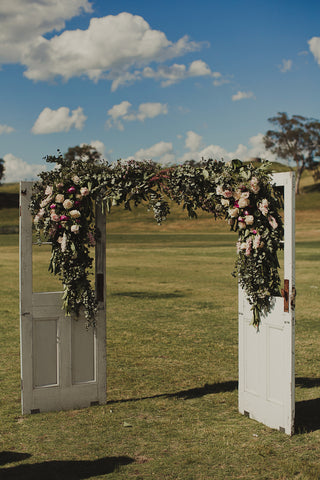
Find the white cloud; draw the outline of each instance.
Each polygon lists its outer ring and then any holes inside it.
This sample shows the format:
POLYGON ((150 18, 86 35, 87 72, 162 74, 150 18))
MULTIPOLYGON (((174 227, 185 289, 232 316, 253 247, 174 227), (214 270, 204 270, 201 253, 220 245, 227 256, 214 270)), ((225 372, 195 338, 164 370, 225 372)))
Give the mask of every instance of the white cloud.
POLYGON ((166 87, 188 78, 194 77, 209 76, 214 76, 218 72, 211 72, 211 70, 207 64, 201 60, 196 60, 190 64, 188 68, 183 64, 175 64, 171 66, 159 66, 157 70, 155 70, 150 67, 146 67, 143 69, 142 76, 145 78, 151 78, 158 81, 161 81, 161 86, 166 87))
POLYGON ((14 128, 7 125, 0 125, 0 135, 3 134, 8 134, 13 132, 14 130, 14 128))
POLYGON ((310 50, 318 64, 320 65, 320 37, 313 37, 308 41, 309 47, 310 50))
POLYGON ((173 151, 173 146, 171 142, 164 142, 162 141, 155 144, 148 148, 144 149, 143 148, 137 151, 134 155, 127 158, 126 160, 133 158, 138 161, 147 160, 151 159, 158 162, 163 163, 172 163, 175 158, 173 151))
POLYGON ((19 62, 23 63, 23 59, 33 47, 34 44, 43 34, 54 31, 59 31, 65 27, 65 21, 84 12, 91 12, 92 8, 89 0, 1 0, 0 5, 0 63, 14 63, 19 62))
POLYGON ((24 180, 34 180, 40 172, 46 170, 46 165, 41 165, 29 164, 22 159, 17 157, 10 153, 3 156, 4 161, 5 171, 5 176, 4 181, 8 183, 12 183, 17 182, 24 180))
POLYGON ((110 109, 108 110, 108 114, 111 118, 108 119, 106 125, 109 129, 114 126, 120 130, 124 130, 124 127, 122 121, 143 121, 148 118, 152 119, 160 115, 165 115, 168 113, 168 109, 167 105, 157 102, 152 102, 144 103, 140 104, 136 112, 130 110, 132 105, 129 101, 124 101, 119 104, 115 105, 110 109))
MULTIPOLYGON (((194 150, 190 149, 191 143, 187 145, 187 141, 186 142, 186 146, 190 151, 185 153, 182 157, 177 160, 181 163, 192 159, 199 162, 202 158, 207 159, 212 158, 212 159, 228 161, 237 158, 243 161, 253 158, 260 158, 267 159, 271 161, 275 161, 276 157, 265 149, 263 141, 263 134, 260 133, 251 137, 248 142, 248 146, 241 144, 240 143, 234 151, 229 151, 222 147, 214 144, 208 145, 201 149, 199 149, 201 141, 199 144, 198 149, 196 147, 194 150)), ((189 133, 191 132, 187 132, 187 140, 190 138, 189 133)), ((194 148, 197 145, 195 141, 194 148)), ((202 139, 202 137, 198 136, 202 139)))
POLYGON ((291 70, 293 65, 293 64, 292 60, 288 59, 283 59, 281 65, 278 66, 280 71, 283 73, 287 73, 286 72, 291 70))
POLYGON ((237 93, 232 96, 232 101, 239 101, 245 99, 251 99, 249 98, 255 99, 253 92, 249 92, 239 91, 237 93))
POLYGON ((187 134, 185 142, 185 145, 188 150, 193 151, 193 152, 198 150, 199 149, 202 142, 202 137, 196 133, 192 131, 188 131, 187 134))
POLYGON ((149 25, 142 17, 125 12, 115 16, 111 15, 99 18, 92 18, 87 30, 78 30, 66 31, 49 39, 39 36, 35 38, 31 46, 24 52, 23 61, 27 68, 25 74, 29 79, 38 80, 49 80, 59 76, 66 80, 72 77, 86 76, 93 80, 106 77, 116 82, 118 78, 128 74, 132 67, 138 68, 153 61, 160 62, 200 49, 202 44, 190 41, 188 37, 184 36, 174 43, 168 40, 163 32, 151 29, 149 25))
POLYGON ((165 115, 168 113, 168 109, 166 104, 162 104, 158 102, 150 102, 148 103, 144 103, 139 105, 139 110, 136 116, 137 120, 143 121, 147 118, 154 118, 157 116, 161 115, 165 115))
POLYGON ((104 143, 98 140, 92 140, 90 143, 90 144, 97 152, 101 154, 104 159, 105 156, 105 147, 104 143))
POLYGON ((56 110, 52 110, 47 106, 40 114, 33 127, 32 128, 32 132, 35 134, 46 134, 58 132, 68 132, 71 128, 75 128, 79 130, 83 128, 85 121, 87 117, 83 113, 83 109, 79 107, 70 113, 70 109, 66 107, 61 107, 56 110))
POLYGON ((225 76, 224 76, 219 72, 213 72, 212 76, 214 79, 213 84, 216 88, 225 84, 229 84, 231 80, 229 80, 233 77, 231 75, 225 76))

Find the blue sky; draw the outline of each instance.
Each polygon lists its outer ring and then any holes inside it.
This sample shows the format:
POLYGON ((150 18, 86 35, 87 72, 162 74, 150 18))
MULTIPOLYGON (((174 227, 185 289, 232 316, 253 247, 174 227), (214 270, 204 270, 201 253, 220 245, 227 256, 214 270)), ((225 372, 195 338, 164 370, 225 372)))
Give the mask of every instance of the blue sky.
POLYGON ((320 2, 311 0, 227 0, 223 1, 207 0, 163 0, 159 2, 148 0, 1 0, 0 5, 0 157, 5 160, 7 182, 35 178, 38 172, 46 168, 43 157, 85 143, 92 143, 109 162, 122 158, 151 158, 164 164, 179 163, 191 158, 244 159, 257 156, 273 159, 263 148, 262 136, 270 126, 268 118, 282 112, 320 118, 320 2))

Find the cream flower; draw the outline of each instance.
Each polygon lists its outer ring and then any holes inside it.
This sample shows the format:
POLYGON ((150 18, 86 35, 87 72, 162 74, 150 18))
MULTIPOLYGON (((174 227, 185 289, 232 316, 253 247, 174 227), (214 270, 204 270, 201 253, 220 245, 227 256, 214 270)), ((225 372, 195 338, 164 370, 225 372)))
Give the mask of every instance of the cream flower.
POLYGON ((55 198, 55 201, 58 203, 63 203, 64 201, 64 195, 62 194, 57 194, 55 198))
POLYGON ((238 217, 239 213, 239 209, 237 208, 232 208, 230 209, 229 210, 229 214, 231 218, 235 218, 238 217))
POLYGON ((72 178, 73 184, 74 182, 77 186, 80 182, 80 178, 76 175, 75 174, 72 178))
POLYGON ((72 225, 71 228, 71 232, 77 234, 79 233, 80 226, 78 225, 72 225))
POLYGON ((238 202, 240 208, 244 208, 248 206, 249 206, 250 202, 248 198, 245 198, 241 197, 238 202))
POLYGON ((253 225, 254 221, 254 216, 252 215, 248 215, 245 217, 245 221, 246 225, 253 225))
POLYGON ((73 204, 73 201, 69 199, 65 199, 67 200, 64 200, 63 205, 64 208, 68 210, 71 208, 72 208, 73 204))
POLYGON ((225 207, 229 206, 230 202, 228 199, 222 198, 221 200, 221 204, 225 207))
POLYGON ((250 192, 246 191, 245 191, 241 193, 241 198, 248 199, 250 195, 250 192))
POLYGON ((71 218, 75 219, 80 217, 81 215, 81 213, 77 210, 71 210, 69 213, 71 217, 71 218))

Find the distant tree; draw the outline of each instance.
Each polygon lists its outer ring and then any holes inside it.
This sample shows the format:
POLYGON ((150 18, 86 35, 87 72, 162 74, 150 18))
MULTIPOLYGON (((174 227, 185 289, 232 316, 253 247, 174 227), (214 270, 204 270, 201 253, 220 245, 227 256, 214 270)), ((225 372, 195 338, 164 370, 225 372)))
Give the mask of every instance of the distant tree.
POLYGON ((294 115, 290 118, 286 113, 280 113, 276 116, 268 120, 277 127, 277 130, 268 130, 263 140, 266 148, 279 157, 286 160, 291 160, 295 162, 297 168, 296 179, 296 184, 295 188, 296 194, 300 194, 300 182, 303 171, 308 168, 315 170, 318 165, 317 157, 320 157, 320 120, 311 119, 298 115, 294 115))
POLYGON ((4 165, 4 161, 1 157, 0 160, 0 183, 1 185, 1 181, 4 176, 5 167, 4 165))
POLYGON ((101 160, 102 154, 95 149, 95 148, 90 145, 85 144, 85 145, 80 146, 70 147, 67 152, 63 155, 64 159, 71 162, 71 161, 82 158, 84 160, 91 161, 95 162, 101 160))

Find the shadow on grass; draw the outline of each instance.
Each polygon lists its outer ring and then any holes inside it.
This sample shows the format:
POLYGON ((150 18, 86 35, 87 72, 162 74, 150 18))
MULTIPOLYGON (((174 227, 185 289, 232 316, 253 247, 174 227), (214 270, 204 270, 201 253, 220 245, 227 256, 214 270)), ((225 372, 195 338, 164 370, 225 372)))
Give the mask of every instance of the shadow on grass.
POLYGON ((295 433, 301 434, 305 433, 309 433, 320 429, 320 398, 296 402, 295 407, 295 433))
POLYGON ((320 385, 320 378, 300 377, 296 377, 295 381, 295 385, 300 387, 303 388, 310 388, 319 387, 320 385))
POLYGON ((27 453, 23 453, 7 451, 4 451, 0 452, 0 466, 5 465, 9 463, 12 463, 22 461, 31 457, 31 455, 27 453))
MULTIPOLYGON (((300 433, 300 434, 312 432, 320 429, 320 398, 296 402, 295 407, 295 433, 300 433)), ((295 381, 296 386, 303 388, 314 388, 320 386, 320 378, 297 377, 295 381)))
POLYGON ((180 293, 172 293, 150 292, 139 292, 133 291, 131 292, 124 292, 112 293, 112 296, 120 296, 136 298, 149 299, 163 299, 176 298, 185 296, 184 294, 180 293))
POLYGON ((238 386, 238 381, 227 381, 213 384, 206 384, 202 387, 198 387, 173 393, 158 394, 156 395, 137 398, 133 398, 116 400, 112 400, 107 402, 109 404, 121 403, 132 402, 150 399, 163 398, 178 398, 186 400, 190 399, 199 398, 209 394, 228 392, 236 390, 238 386))
MULTIPOLYGON (((127 465, 135 461, 129 457, 123 456, 118 457, 107 457, 92 461, 53 461, 31 464, 27 464, 6 468, 0 468, 0 476, 1 480, 80 480, 108 474, 114 472, 120 465, 127 465)), ((10 452, 1 452, 4 453, 12 453, 10 452)))

